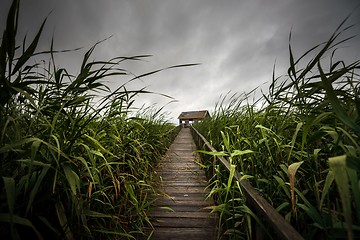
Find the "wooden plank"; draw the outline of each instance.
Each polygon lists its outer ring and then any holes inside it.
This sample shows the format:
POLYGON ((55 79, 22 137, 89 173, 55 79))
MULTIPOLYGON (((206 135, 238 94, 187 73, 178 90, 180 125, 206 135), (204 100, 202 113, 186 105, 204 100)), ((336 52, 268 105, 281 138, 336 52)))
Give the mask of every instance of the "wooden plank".
POLYGON ((156 217, 154 222, 153 220, 153 226, 155 227, 155 231, 156 231, 156 227, 166 227, 193 228, 206 228, 210 226, 215 226, 216 224, 215 219, 213 218, 182 218, 176 217, 172 218, 164 217, 156 217))
MULTIPOLYGON (((197 198, 202 199, 206 198, 206 194, 203 190, 203 192, 198 192, 186 194, 175 192, 170 194, 170 196, 180 198, 182 197, 187 198, 193 198, 191 199, 197 198)), ((158 197, 167 197, 163 195, 162 195, 158 195, 158 197)))
POLYGON ((155 227, 154 234, 151 239, 216 239, 217 218, 216 214, 210 214, 211 208, 215 203, 210 199, 206 199, 206 194, 205 189, 208 183, 204 172, 196 162, 199 161, 195 145, 188 129, 182 129, 172 145, 158 166, 156 171, 159 182, 159 190, 164 192, 168 196, 158 195, 154 195, 155 200, 152 211, 149 215, 153 225, 155 227))
POLYGON ((173 201, 175 200, 180 201, 190 201, 206 201, 206 204, 211 205, 212 207, 213 203, 212 199, 207 199, 205 193, 201 194, 201 192, 199 195, 195 193, 174 192, 168 192, 166 196, 158 196, 155 198, 154 198, 156 202, 173 201))
POLYGON ((207 182, 209 181, 205 180, 204 181, 205 175, 200 175, 196 173, 198 172, 191 172, 190 171, 191 175, 179 175, 173 174, 175 175, 165 174, 164 175, 157 178, 160 185, 162 181, 163 182, 169 182, 174 181, 185 182, 194 181, 203 182, 207 182))
POLYGON ((197 169, 199 169, 199 165, 194 163, 192 164, 186 161, 180 160, 179 160, 175 162, 165 162, 165 161, 160 164, 159 165, 160 169, 162 165, 163 166, 167 166, 166 167, 168 170, 176 168, 191 167, 197 169))
POLYGON ((192 183, 196 183, 204 185, 207 185, 208 181, 203 179, 199 176, 191 177, 178 177, 168 176, 164 176, 160 178, 162 179, 160 180, 162 185, 169 185, 173 183, 178 183, 185 184, 189 183, 190 186, 191 184, 192 183))
POLYGON ((165 169, 163 170, 159 170, 156 172, 158 176, 161 176, 162 178, 167 177, 183 177, 190 178, 199 177, 203 178, 205 176, 204 172, 200 170, 192 171, 184 171, 176 170, 170 171, 169 169, 165 169))
POLYGON ((185 212, 206 212, 207 214, 209 213, 209 209, 207 209, 201 206, 184 206, 176 205, 170 206, 165 205, 161 206, 156 206, 153 208, 153 212, 150 214, 157 214, 157 212, 171 212, 173 211, 178 213, 185 212))
POLYGON ((182 193, 187 194, 192 193, 205 192, 203 187, 195 186, 191 187, 177 186, 162 186, 159 188, 167 193, 174 193, 174 192, 178 193, 182 193))
POLYGON ((184 187, 200 186, 205 188, 207 185, 207 181, 205 180, 201 181, 194 179, 185 179, 181 181, 178 180, 180 179, 176 179, 171 181, 170 180, 166 181, 162 181, 161 185, 172 186, 186 186, 184 187))
POLYGON ((205 188, 207 187, 207 181, 196 179, 173 179, 171 180, 163 180, 161 184, 161 186, 175 186, 173 187, 181 186, 188 187, 199 186, 205 188))
POLYGON ((213 228, 185 228, 173 227, 171 228, 157 228, 154 235, 153 235, 151 239, 156 240, 215 240, 216 238, 216 230, 213 228))
POLYGON ((158 200, 154 203, 154 206, 175 206, 179 205, 184 206, 195 206, 205 208, 205 207, 209 207, 213 205, 210 200, 181 200, 173 199, 164 198, 160 199, 156 199, 158 200))
POLYGON ((165 181, 169 182, 174 181, 183 182, 194 181, 203 182, 207 183, 208 182, 207 179, 203 179, 205 178, 205 175, 200 175, 196 173, 198 172, 190 172, 190 174, 188 175, 180 175, 182 174, 177 175, 163 174, 159 179, 159 181, 165 181))
POLYGON ((210 218, 212 219, 216 217, 211 216, 208 212, 202 211, 184 211, 180 212, 170 211, 157 211, 152 214, 151 215, 151 216, 156 218, 156 219, 161 217, 164 218, 175 218, 173 217, 182 218, 187 218, 206 219, 210 218))
MULTIPOLYGON (((178 165, 176 166, 172 166, 166 167, 168 171, 169 170, 173 170, 174 172, 181 171, 185 171, 198 172, 198 166, 194 166, 188 165, 189 166, 183 165, 178 165)), ((165 168, 164 165, 162 165, 158 167, 162 168, 161 169, 165 168)))

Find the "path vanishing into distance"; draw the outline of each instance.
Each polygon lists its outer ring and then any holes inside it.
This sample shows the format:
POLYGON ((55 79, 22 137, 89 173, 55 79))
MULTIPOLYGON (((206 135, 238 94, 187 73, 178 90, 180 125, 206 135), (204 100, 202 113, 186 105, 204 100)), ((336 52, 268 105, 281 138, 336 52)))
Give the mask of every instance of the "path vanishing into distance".
POLYGON ((157 173, 160 180, 160 190, 164 191, 164 195, 157 196, 154 209, 150 214, 155 231, 151 239, 158 240, 184 239, 189 240, 195 240, 206 239, 211 240, 217 238, 217 219, 216 214, 210 214, 211 209, 206 207, 214 206, 214 202, 210 199, 206 199, 206 194, 205 189, 207 185, 207 181, 204 170, 199 166, 200 158, 196 151, 196 147, 190 132, 190 128, 182 128, 157 168, 157 173))

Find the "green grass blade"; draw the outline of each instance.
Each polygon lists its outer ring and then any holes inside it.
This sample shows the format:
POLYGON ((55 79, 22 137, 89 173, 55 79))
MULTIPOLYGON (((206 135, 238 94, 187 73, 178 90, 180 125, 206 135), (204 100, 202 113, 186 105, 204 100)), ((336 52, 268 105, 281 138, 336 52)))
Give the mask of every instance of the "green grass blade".
POLYGON ((288 168, 288 174, 290 183, 290 187, 291 199, 293 213, 295 213, 295 190, 294 192, 295 186, 295 176, 298 169, 303 162, 303 161, 299 162, 296 162, 291 164, 288 168))
POLYGON ((29 211, 33 204, 35 197, 38 193, 38 191, 42 183, 44 178, 48 171, 51 165, 50 164, 46 164, 48 165, 44 166, 40 174, 36 180, 34 187, 31 190, 30 196, 26 210, 26 214, 24 215, 27 215, 29 211))
POLYGON ((13 178, 7 177, 3 177, 4 185, 6 193, 6 195, 7 203, 9 211, 9 221, 11 229, 12 236, 15 236, 14 219, 14 209, 16 198, 15 181, 13 178))
POLYGON ((347 170, 351 186, 352 193, 354 201, 355 207, 356 217, 358 222, 360 222, 360 191, 359 178, 357 173, 356 170, 348 168, 347 169, 347 170))
POLYGON ((38 32, 32 42, 26 50, 18 60, 12 72, 12 74, 14 74, 31 58, 34 53, 36 49, 41 35, 45 24, 46 23, 46 19, 45 19, 42 24, 38 32))
POLYGON ((345 68, 340 70, 340 71, 328 78, 324 72, 320 64, 321 63, 318 63, 318 67, 323 85, 329 99, 334 109, 334 111, 339 118, 339 119, 356 132, 360 134, 360 126, 356 124, 356 122, 351 118, 349 116, 341 105, 340 100, 338 99, 334 90, 331 83, 336 79, 348 72, 348 69, 345 68))
MULTIPOLYGON (((302 124, 304 123, 301 122, 297 123, 296 129, 294 134, 292 138, 291 145, 288 157, 288 161, 289 163, 292 153, 292 152, 294 148, 296 141, 298 133, 302 127, 304 125, 302 124)), ((290 169, 290 166, 289 167, 290 169)))
POLYGON ((68 240, 73 240, 74 238, 71 230, 70 227, 66 214, 65 209, 62 203, 63 202, 57 202, 55 205, 56 210, 58 219, 63 231, 65 232, 66 238, 68 240))
POLYGON ((353 239, 352 223, 351 210, 351 198, 349 186, 348 180, 349 181, 347 172, 346 163, 346 155, 341 155, 343 156, 338 156, 330 158, 329 159, 329 165, 331 170, 333 171, 335 179, 340 196, 342 204, 344 216, 347 227, 348 240, 349 239, 353 239))
POLYGON ((64 163, 62 167, 64 171, 66 178, 69 184, 70 189, 74 196, 76 196, 77 189, 80 189, 80 181, 79 177, 71 168, 68 164, 64 163))
POLYGON ((322 192, 321 196, 319 209, 322 209, 323 202, 330 189, 331 185, 333 182, 335 178, 335 177, 332 171, 330 170, 327 175, 325 181, 322 192))
POLYGON ((287 187, 283 179, 279 177, 274 175, 273 177, 274 177, 278 184, 282 189, 289 199, 291 199, 289 188, 287 187))

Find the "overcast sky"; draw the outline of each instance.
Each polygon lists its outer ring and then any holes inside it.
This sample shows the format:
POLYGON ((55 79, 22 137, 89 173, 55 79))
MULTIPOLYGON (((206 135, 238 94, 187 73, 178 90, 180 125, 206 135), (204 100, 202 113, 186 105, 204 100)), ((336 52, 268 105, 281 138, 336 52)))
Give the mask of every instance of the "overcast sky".
MULTIPOLYGON (((248 92, 261 85, 266 92, 267 84, 271 80, 273 66, 276 61, 276 76, 285 75, 288 64, 288 36, 292 31, 292 46, 297 56, 319 43, 327 40, 340 23, 360 2, 356 0, 140 0, 21 0, 19 42, 25 33, 31 38, 39 27, 44 18, 49 15, 44 34, 40 44, 40 50, 49 49, 52 35, 54 35, 56 49, 69 49, 84 47, 81 51, 61 55, 57 62, 59 66, 67 68, 74 74, 79 70, 82 54, 98 41, 113 36, 96 48, 93 58, 99 60, 107 60, 117 56, 127 56, 147 54, 154 55, 145 61, 125 64, 123 67, 137 75, 150 71, 178 64, 202 63, 194 67, 167 70, 144 78, 128 87, 135 89, 145 87, 150 91, 169 95, 178 101, 165 106, 165 110, 170 112, 169 117, 173 122, 182 111, 207 109, 212 111, 220 96, 230 91, 239 93, 248 92)), ((350 61, 360 59, 360 36, 339 53, 344 59, 350 61)), ((138 105, 149 105, 156 104, 159 108, 172 100, 168 98, 147 94, 138 97, 138 105)), ((0 27, 1 33, 5 25, 5 17, 11 0, 0 0, 0 27)), ((360 9, 357 9, 349 20, 349 24, 358 24, 349 34, 360 33, 360 9)), ((110 80, 109 85, 113 88, 130 78, 110 80)))

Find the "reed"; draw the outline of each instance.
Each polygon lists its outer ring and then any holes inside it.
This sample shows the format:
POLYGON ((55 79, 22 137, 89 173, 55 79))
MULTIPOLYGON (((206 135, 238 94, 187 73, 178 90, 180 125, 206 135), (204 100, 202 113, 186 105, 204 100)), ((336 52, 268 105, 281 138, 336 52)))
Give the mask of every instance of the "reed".
MULTIPOLYGON (((218 150, 218 154, 226 155, 239 172, 251 178, 252 183, 267 200, 307 239, 352 238, 360 234, 360 191, 359 187, 360 153, 359 142, 360 134, 359 75, 360 61, 346 63, 340 60, 335 60, 337 51, 353 37, 347 37, 350 27, 345 26, 347 19, 345 19, 326 42, 315 46, 297 58, 293 54, 290 35, 288 76, 273 79, 268 92, 251 104, 248 94, 226 95, 219 100, 213 112, 212 117, 194 125, 218 150), (245 152, 249 154, 236 154, 245 152)), ((221 212, 221 225, 224 229, 224 233, 232 239, 250 238, 253 234, 250 220, 254 215, 247 206, 246 201, 235 181, 227 181, 232 177, 220 166, 215 164, 215 174, 211 173, 213 180, 209 187, 211 195, 217 200, 218 206, 213 210, 221 212)), ((212 159, 205 156, 205 166, 211 169, 212 159)))
MULTIPOLYGON (((121 68, 121 62, 141 59, 147 56, 119 57, 104 61, 89 61, 98 42, 85 53, 77 74, 73 77, 67 70, 56 65, 54 59, 56 52, 52 43, 49 51, 37 52, 37 46, 45 24, 45 20, 32 40, 17 41, 16 34, 20 9, 18 0, 14 0, 10 8, 0 47, 0 239, 7 239, 127 239, 135 239, 135 236, 144 235, 145 230, 152 227, 147 215, 151 202, 149 196, 154 191, 153 168, 171 142, 171 135, 175 127, 167 122, 158 110, 150 108, 137 113, 133 109, 132 104, 138 95, 147 92, 143 89, 137 90, 127 90, 126 83, 138 79, 121 68), (103 82, 109 77, 118 78, 121 83, 118 89, 112 92, 103 82), (46 65, 35 63, 38 55, 46 55, 50 60, 46 65)), ((162 70, 157 70, 141 76, 146 76, 162 70)))

